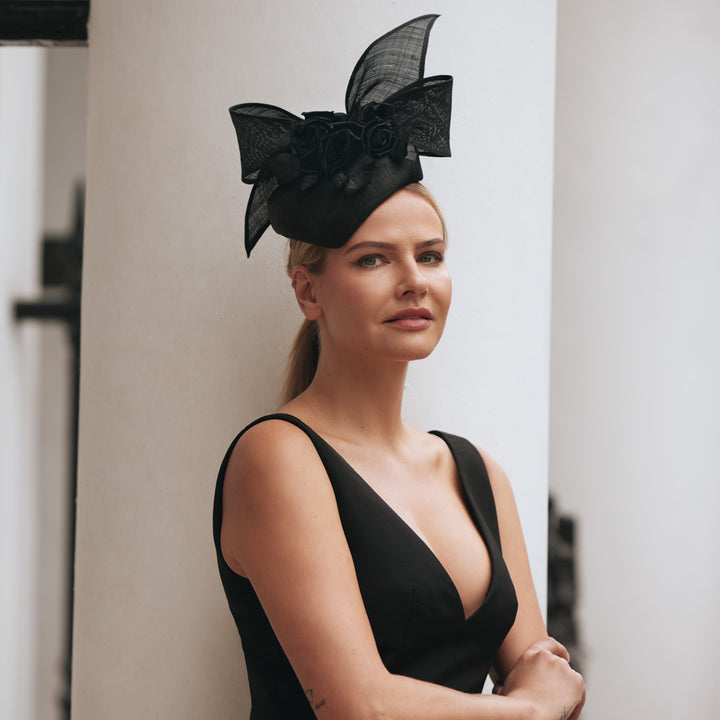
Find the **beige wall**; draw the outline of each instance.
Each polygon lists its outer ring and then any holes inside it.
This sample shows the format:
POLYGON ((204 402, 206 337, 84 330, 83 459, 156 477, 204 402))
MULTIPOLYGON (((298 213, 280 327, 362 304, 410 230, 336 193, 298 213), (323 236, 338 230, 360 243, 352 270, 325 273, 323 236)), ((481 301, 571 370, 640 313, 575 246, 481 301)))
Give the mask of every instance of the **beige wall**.
POLYGON ((579 518, 581 595, 589 704, 583 716, 590 720, 650 718, 720 718, 714 651, 720 643, 720 542, 718 472, 720 452, 720 7, 716 0, 605 2, 564 0, 559 3, 551 427, 551 485, 564 508, 579 518))
MULTIPOLYGON (((219 585, 211 540, 210 515, 215 473, 228 442, 247 421, 273 407, 288 345, 299 320, 281 269, 282 243, 269 232, 248 262, 242 250, 242 221, 249 188, 241 185, 239 159, 227 106, 256 99, 295 111, 341 108, 349 72, 368 42, 398 23, 428 10, 418 2, 347 4, 213 0, 203 3, 94 0, 90 27, 88 181, 83 307, 81 412, 73 708, 73 719, 244 717, 247 700, 241 650, 219 585)), ((449 0, 434 3, 443 16, 433 31, 427 74, 450 72, 456 76, 452 141, 455 159, 424 162, 428 179, 446 211, 452 235, 451 264, 455 274, 454 308, 441 351, 412 371, 408 386, 407 418, 423 427, 436 426, 470 436, 502 459, 516 486, 540 593, 544 596, 548 415, 550 254, 555 2, 454 3, 449 0)))

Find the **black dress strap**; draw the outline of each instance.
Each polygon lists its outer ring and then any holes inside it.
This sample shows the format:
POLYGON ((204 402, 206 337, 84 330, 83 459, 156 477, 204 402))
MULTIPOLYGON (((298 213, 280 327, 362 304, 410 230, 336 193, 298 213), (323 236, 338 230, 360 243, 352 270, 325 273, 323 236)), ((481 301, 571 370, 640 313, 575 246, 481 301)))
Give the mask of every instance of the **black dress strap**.
POLYGON ((432 433, 442 438, 449 447, 454 458, 464 484, 469 483, 472 488, 472 492, 466 492, 466 501, 473 505, 476 513, 484 518, 493 536, 501 549, 500 534, 496 507, 492 488, 486 466, 482 456, 474 445, 465 438, 448 433, 434 430, 432 433))

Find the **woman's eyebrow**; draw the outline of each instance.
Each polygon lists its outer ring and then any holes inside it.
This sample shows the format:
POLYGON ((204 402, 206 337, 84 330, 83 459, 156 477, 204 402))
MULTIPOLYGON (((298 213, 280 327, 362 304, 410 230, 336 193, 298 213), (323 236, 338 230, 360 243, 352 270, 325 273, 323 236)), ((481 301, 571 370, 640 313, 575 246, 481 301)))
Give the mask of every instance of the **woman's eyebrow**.
POLYGON ((383 242, 379 241, 363 241, 356 243, 350 247, 345 250, 344 254, 346 254, 357 249, 366 248, 374 248, 389 249, 393 247, 392 243, 383 242))
MULTIPOLYGON (((392 249, 396 246, 392 243, 368 240, 359 242, 347 248, 343 253, 346 254, 358 249, 368 248, 381 249, 392 249)), ((438 244, 445 244, 444 238, 434 238, 417 243, 416 248, 423 248, 438 244)))

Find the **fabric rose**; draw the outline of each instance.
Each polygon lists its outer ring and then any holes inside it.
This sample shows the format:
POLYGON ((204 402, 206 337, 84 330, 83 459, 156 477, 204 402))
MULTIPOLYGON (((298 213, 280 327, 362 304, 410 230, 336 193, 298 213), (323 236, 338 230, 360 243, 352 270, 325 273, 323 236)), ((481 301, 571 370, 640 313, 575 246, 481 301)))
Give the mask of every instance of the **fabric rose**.
POLYGON ((325 137, 324 142, 322 164, 325 174, 332 175, 342 169, 349 167, 359 154, 362 148, 361 142, 358 136, 357 129, 354 123, 344 123, 338 126, 333 127, 331 132, 325 137))
POLYGON ((383 122, 377 121, 364 128, 363 138, 363 142, 366 152, 372 157, 378 158, 390 153, 394 147, 397 139, 397 135, 393 126, 388 122, 383 122))
POLYGON ((382 102, 380 103, 371 103, 361 108, 359 115, 360 121, 364 126, 363 139, 363 144, 366 152, 369 156, 377 159, 389 154, 394 160, 401 160, 407 155, 407 146, 410 133, 409 128, 399 128, 393 120, 394 108, 390 103, 382 102))
POLYGON ((362 126, 348 120, 346 114, 330 112, 304 112, 305 120, 294 128, 291 140, 291 151, 299 160, 304 173, 331 175, 352 163, 361 150, 362 126))
POLYGON ((289 153, 280 153, 266 163, 266 169, 282 184, 293 180, 300 175, 304 176, 303 187, 310 187, 322 176, 338 176, 336 183, 339 187, 346 187, 351 179, 348 189, 356 192, 369 182, 354 171, 352 177, 345 174, 363 152, 373 161, 387 155, 396 160, 406 157, 409 130, 403 128, 398 130, 392 120, 393 108, 389 103, 370 103, 360 109, 356 116, 349 118, 345 113, 325 112, 305 112, 303 120, 295 125, 291 134, 289 153))
POLYGON ((329 131, 330 125, 322 119, 310 119, 298 124, 294 130, 291 142, 291 149, 300 161, 303 170, 313 172, 321 172, 322 141, 329 131))

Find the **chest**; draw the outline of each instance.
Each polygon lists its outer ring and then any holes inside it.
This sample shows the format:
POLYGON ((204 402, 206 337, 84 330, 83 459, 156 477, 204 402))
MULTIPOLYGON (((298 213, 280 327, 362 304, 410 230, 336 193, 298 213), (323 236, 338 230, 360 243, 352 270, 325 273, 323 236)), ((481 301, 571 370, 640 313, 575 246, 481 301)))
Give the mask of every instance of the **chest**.
MULTIPOLYGON (((426 488, 427 500, 405 500, 404 493, 380 495, 386 486, 381 484, 377 489, 342 461, 326 463, 336 496, 340 516, 355 566, 360 588, 380 654, 388 669, 437 682, 439 669, 447 666, 454 676, 443 683, 467 691, 480 691, 472 684, 485 675, 504 637, 514 621, 515 596, 497 541, 479 509, 484 499, 470 495, 465 483, 460 481, 454 509, 432 512, 433 504, 442 498, 447 506, 448 488, 436 492, 426 488), (465 667, 470 674, 464 678, 465 667)), ((494 514, 494 507, 484 509, 494 514)))
POLYGON ((408 462, 382 460, 373 462, 359 456, 354 457, 349 463, 354 471, 378 498, 378 513, 389 518, 390 527, 396 526, 394 531, 407 536, 411 546, 421 543, 427 547, 415 549, 420 555, 431 554, 433 563, 439 565, 454 587, 467 617, 480 607, 487 594, 492 576, 492 562, 487 544, 478 521, 469 510, 467 494, 462 482, 459 469, 448 449, 443 453, 436 453, 408 462))

